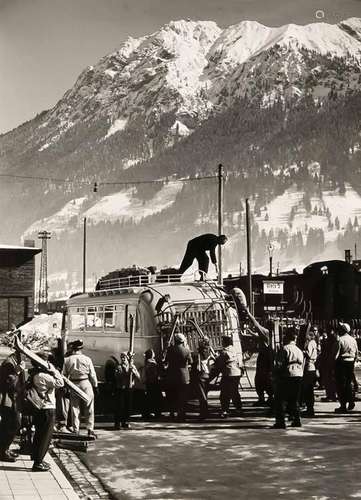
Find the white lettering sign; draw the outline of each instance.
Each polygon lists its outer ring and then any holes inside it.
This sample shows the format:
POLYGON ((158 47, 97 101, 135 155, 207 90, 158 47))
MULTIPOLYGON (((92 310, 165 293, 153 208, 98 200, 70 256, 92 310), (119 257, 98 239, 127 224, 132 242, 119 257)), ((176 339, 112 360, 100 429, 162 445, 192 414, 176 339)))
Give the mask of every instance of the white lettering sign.
POLYGON ((274 294, 283 295, 284 291, 284 282, 282 281, 264 281, 263 284, 263 293, 266 294, 274 294))

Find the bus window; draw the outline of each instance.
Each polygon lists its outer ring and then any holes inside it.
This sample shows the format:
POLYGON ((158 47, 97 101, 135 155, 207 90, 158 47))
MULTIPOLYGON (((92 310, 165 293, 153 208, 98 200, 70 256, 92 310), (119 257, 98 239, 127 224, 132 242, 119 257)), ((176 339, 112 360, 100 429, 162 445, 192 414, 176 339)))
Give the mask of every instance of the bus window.
POLYGON ((86 330, 97 331, 102 331, 103 329, 104 313, 103 306, 89 306, 87 307, 86 318, 86 330))
POLYGON ((125 307, 127 306, 121 305, 116 305, 115 308, 115 315, 114 322, 116 331, 123 332, 125 331, 125 307))
POLYGON ((79 308, 71 308, 70 313, 70 329, 73 331, 84 331, 85 325, 85 308, 81 307, 79 308))
POLYGON ((112 330, 115 328, 116 322, 116 314, 115 307, 117 306, 111 305, 109 306, 105 306, 104 309, 104 326, 105 330, 112 330))

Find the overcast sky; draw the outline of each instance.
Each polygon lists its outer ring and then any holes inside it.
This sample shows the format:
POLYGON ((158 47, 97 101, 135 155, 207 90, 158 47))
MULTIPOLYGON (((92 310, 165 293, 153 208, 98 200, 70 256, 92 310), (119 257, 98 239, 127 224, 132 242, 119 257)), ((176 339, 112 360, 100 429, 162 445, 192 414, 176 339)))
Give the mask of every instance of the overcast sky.
POLYGON ((221 26, 227 26, 245 19, 256 20, 267 25, 275 26, 291 22, 302 24, 314 22, 324 14, 324 21, 334 23, 349 17, 361 17, 361 0, 153 0, 0 0, 0 133, 11 129, 45 109, 51 108, 73 83, 82 70, 88 65, 96 63, 100 57, 112 51, 129 35, 136 37, 150 33, 171 20, 190 18, 197 20, 214 20, 221 26))

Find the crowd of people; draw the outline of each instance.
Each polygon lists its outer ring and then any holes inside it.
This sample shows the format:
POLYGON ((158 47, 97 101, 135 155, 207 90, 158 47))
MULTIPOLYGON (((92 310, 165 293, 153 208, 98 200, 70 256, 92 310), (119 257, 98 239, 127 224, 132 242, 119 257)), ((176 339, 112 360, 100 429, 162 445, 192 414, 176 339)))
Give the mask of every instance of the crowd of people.
POLYGON ((72 427, 71 431, 79 434, 80 420, 80 407, 82 407, 89 436, 94 436, 94 394, 97 390, 98 383, 94 367, 90 358, 81 353, 83 343, 80 339, 69 345, 69 349, 65 359, 61 352, 60 341, 57 348, 52 351, 48 348, 36 353, 43 362, 32 361, 32 366, 29 370, 25 370, 25 363, 21 358, 21 353, 17 349, 5 359, 0 367, 0 461, 15 462, 18 455, 9 449, 21 427, 27 431, 23 433, 24 440, 29 438, 29 452, 33 462, 32 470, 37 472, 48 471, 50 467, 44 460, 50 444, 56 425, 65 430, 71 416, 72 427), (72 392, 68 392, 64 382, 66 375, 87 397, 87 404, 81 404, 81 398, 72 392))
MULTIPOLYGON (((335 413, 349 413, 355 408, 355 395, 358 389, 354 368, 358 355, 358 343, 351 331, 350 324, 340 322, 337 329, 319 332, 316 326, 309 325, 304 330, 294 327, 286 330, 278 348, 272 345, 270 332, 251 315, 246 306, 241 306, 258 339, 258 354, 255 377, 255 387, 258 397, 257 405, 267 406, 275 419, 274 428, 285 429, 287 415, 292 427, 301 427, 301 416, 311 418, 315 415, 314 404, 315 400, 314 391, 316 384, 325 390, 323 401, 340 401, 335 413)), ((86 427, 88 438, 94 438, 94 399, 98 392, 98 381, 92 360, 82 353, 83 341, 77 340, 69 344, 67 354, 63 355, 60 342, 55 350, 43 350, 37 354, 46 362, 45 367, 34 363, 26 378, 25 365, 17 349, 1 364, 0 371, 0 460, 12 462, 17 459, 10 447, 21 425, 21 416, 28 418, 34 430, 31 440, 30 452, 34 471, 49 471, 49 466, 44 460, 54 431, 79 434, 81 417, 86 427), (65 376, 86 395, 86 402, 64 384, 65 376), (40 402, 36 408, 29 395, 34 388, 40 402)), ((231 401, 234 407, 235 415, 242 416, 242 402, 239 390, 243 367, 230 336, 222 336, 222 348, 215 352, 206 336, 200 337, 197 350, 192 352, 188 346, 186 337, 181 333, 175 333, 174 339, 158 361, 153 350, 149 348, 144 354, 144 366, 139 371, 133 360, 133 353, 121 353, 119 360, 114 358, 111 377, 108 381, 112 397, 114 417, 114 429, 128 429, 132 403, 132 390, 137 380, 143 383, 145 396, 142 413, 145 418, 160 418, 164 412, 169 412, 169 418, 182 422, 186 420, 186 405, 189 399, 196 399, 199 403, 199 421, 209 418, 208 392, 212 381, 217 380, 220 391, 219 417, 228 418, 231 401)))
POLYGON ((317 384, 319 388, 325 390, 324 402, 339 402, 339 407, 334 408, 335 413, 346 414, 352 411, 355 407, 355 397, 358 390, 358 385, 354 370, 358 355, 358 343, 348 323, 339 322, 337 329, 330 328, 326 331, 319 332, 317 326, 309 326, 303 331, 298 328, 290 328, 285 331, 282 344, 274 353, 264 329, 259 337, 260 346, 256 370, 255 383, 259 405, 267 404, 274 412, 276 421, 274 428, 286 428, 285 413, 289 414, 291 425, 297 427, 301 426, 301 416, 311 418, 315 416, 314 404, 315 400, 314 390, 317 384), (265 394, 269 396, 265 402, 265 394))

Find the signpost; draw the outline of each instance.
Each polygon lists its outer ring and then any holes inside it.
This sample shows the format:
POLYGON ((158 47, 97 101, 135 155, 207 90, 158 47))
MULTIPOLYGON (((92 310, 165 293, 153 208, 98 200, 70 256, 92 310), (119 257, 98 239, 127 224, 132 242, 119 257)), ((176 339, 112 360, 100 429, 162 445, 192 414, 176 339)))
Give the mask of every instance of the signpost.
POLYGON ((284 293, 284 283, 283 281, 269 280, 267 281, 263 281, 263 293, 266 294, 279 295, 283 295, 284 293))

